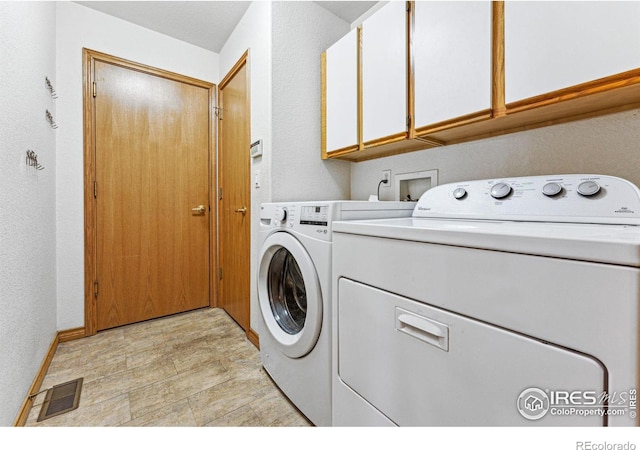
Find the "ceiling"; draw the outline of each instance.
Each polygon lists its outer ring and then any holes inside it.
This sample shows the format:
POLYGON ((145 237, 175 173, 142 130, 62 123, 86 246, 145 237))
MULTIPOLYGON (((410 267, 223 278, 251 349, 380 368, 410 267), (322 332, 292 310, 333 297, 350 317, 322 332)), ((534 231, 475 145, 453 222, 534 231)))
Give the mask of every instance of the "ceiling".
MULTIPOLYGON (((216 1, 77 1, 76 3, 192 44, 205 49, 218 53, 249 6, 251 1, 216 1)), ((351 23, 378 2, 374 1, 314 1, 319 5, 347 22, 351 23)))

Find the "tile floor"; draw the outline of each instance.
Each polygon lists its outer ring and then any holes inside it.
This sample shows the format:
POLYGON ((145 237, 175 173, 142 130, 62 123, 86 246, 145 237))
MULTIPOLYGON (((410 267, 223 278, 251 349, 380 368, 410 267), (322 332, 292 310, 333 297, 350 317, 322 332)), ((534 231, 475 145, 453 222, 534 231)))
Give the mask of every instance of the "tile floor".
POLYGON ((246 338, 241 328, 221 309, 203 309, 100 332, 94 336, 63 343, 59 345, 42 385, 43 390, 64 382, 84 377, 79 409, 37 423, 45 393, 38 394, 25 426, 126 426, 181 426, 185 427, 206 426, 311 426, 310 422, 289 402, 262 368, 258 351, 246 338))

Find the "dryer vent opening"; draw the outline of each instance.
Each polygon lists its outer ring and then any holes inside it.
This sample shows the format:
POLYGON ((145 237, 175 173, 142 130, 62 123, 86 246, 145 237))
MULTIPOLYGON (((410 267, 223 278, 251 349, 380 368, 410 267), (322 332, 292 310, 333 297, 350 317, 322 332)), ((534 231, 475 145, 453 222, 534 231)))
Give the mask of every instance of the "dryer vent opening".
POLYGON ((77 408, 79 404, 83 378, 79 378, 68 382, 57 385, 47 391, 37 422, 39 422, 58 415, 64 414, 77 408))

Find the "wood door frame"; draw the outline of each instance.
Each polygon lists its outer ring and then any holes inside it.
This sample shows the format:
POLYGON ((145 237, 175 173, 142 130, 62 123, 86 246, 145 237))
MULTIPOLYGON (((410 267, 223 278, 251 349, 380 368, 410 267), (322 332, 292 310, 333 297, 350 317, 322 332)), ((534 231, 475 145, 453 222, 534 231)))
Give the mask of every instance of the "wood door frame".
POLYGON ((96 225, 97 215, 96 200, 94 196, 96 163, 95 134, 95 105, 93 100, 95 71, 95 62, 98 61, 119 66, 124 68, 207 89, 209 93, 209 142, 208 146, 210 227, 209 240, 209 257, 210 261, 209 280, 209 304, 214 307, 217 302, 217 279, 211 275, 217 272, 216 248, 217 244, 217 201, 212 205, 214 199, 216 199, 217 161, 214 151, 217 140, 215 121, 213 113, 217 92, 215 84, 172 72, 138 63, 93 50, 83 48, 83 94, 84 200, 84 295, 85 318, 84 331, 85 336, 95 335, 97 331, 97 317, 96 298, 94 294, 94 283, 97 278, 97 230, 96 225))
MULTIPOLYGON (((218 101, 220 98, 220 92, 235 76, 244 66, 247 70, 246 75, 246 111, 249 111, 247 129, 249 134, 248 141, 251 142, 251 102, 250 75, 248 63, 249 55, 249 50, 246 50, 230 70, 218 84, 218 101)), ((248 157, 248 168, 249 178, 246 182, 248 192, 247 199, 247 217, 249 220, 249 235, 250 241, 252 236, 252 222, 251 218, 252 204, 251 175, 251 159, 248 157)), ((248 323, 245 332, 247 338, 257 347, 259 347, 259 340, 257 332, 251 328, 251 284, 249 290, 250 297, 248 300, 248 323)), ((216 287, 216 307, 219 296, 220 284, 218 283, 216 287)), ((220 161, 220 140, 216 155, 218 161, 220 161)), ((250 268, 251 266, 251 242, 249 248, 250 268)), ((220 199, 216 195, 216 209, 220 199)), ((221 167, 220 162, 216 170, 220 171, 221 167)), ((221 129, 218 134, 218 140, 222 134, 221 129)), ((251 283, 251 274, 249 274, 249 283, 251 283)), ((216 247, 220 248, 219 240, 216 247)), ((217 268, 219 263, 217 259, 216 266, 217 268)), ((223 107, 220 103, 218 106, 223 107)), ((224 118, 224 110, 223 112, 223 120, 224 118)), ((215 178, 219 178, 217 174, 215 178)), ((216 267, 216 275, 218 272, 216 267)), ((219 221, 219 214, 217 218, 219 221)))

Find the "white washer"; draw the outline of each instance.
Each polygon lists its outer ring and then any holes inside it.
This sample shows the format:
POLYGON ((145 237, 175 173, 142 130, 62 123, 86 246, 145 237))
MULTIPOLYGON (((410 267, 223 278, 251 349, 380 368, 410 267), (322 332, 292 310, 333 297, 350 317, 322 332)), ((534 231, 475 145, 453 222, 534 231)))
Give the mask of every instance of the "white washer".
POLYGON ((422 195, 411 218, 334 222, 333 369, 333 425, 481 426, 638 425, 636 395, 639 382, 638 329, 640 288, 640 193, 634 185, 622 179, 598 175, 558 175, 474 181, 437 186, 422 195))
POLYGON ((395 217, 410 217, 416 203, 399 202, 321 201, 261 205, 258 286, 258 295, 261 312, 261 320, 259 330, 261 356, 264 367, 285 394, 311 422, 319 426, 331 426, 331 301, 332 221, 337 220, 395 217))

